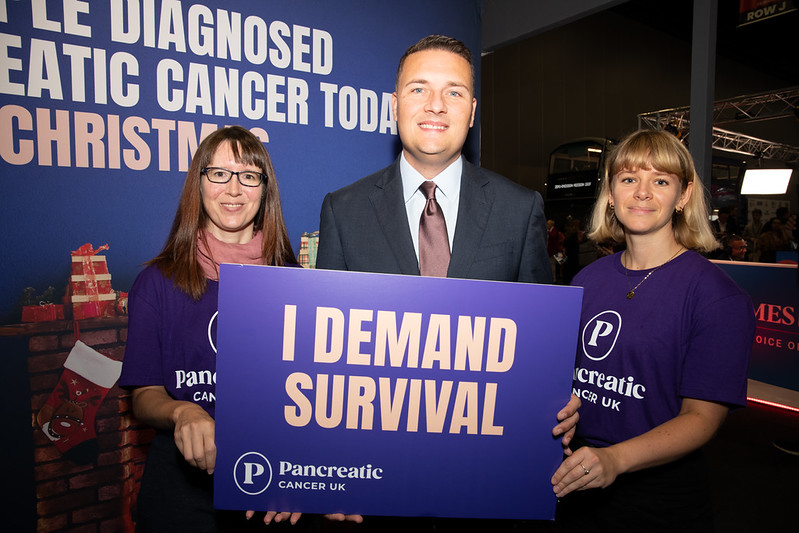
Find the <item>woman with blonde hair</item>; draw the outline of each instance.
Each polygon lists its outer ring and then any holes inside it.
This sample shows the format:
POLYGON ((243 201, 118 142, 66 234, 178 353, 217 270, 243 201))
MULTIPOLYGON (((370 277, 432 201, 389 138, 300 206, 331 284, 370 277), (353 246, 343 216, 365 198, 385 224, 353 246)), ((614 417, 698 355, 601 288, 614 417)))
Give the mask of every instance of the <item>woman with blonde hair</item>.
POLYGON ((638 131, 625 138, 609 157, 588 234, 593 241, 626 243, 626 250, 597 260, 580 271, 572 283, 584 288, 580 335, 573 387, 592 400, 583 402, 572 455, 565 459, 551 480, 559 500, 558 517, 565 532, 610 531, 713 531, 712 513, 703 458, 698 451, 712 437, 723 422, 730 407, 746 405, 746 376, 755 323, 751 299, 724 273, 701 255, 718 247, 709 224, 705 193, 687 149, 671 134, 660 131, 638 131))

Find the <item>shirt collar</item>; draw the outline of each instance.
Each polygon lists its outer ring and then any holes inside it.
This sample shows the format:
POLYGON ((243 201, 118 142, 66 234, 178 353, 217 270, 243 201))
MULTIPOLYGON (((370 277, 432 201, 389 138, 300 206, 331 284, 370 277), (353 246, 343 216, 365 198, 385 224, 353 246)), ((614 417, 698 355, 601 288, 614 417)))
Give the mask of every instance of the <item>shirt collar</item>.
MULTIPOLYGON (((433 178, 441 194, 445 197, 450 198, 459 192, 462 170, 462 156, 460 156, 439 174, 433 178)), ((400 158, 400 170, 403 187, 404 202, 407 203, 426 179, 415 169, 411 165, 406 159, 403 152, 400 158)))

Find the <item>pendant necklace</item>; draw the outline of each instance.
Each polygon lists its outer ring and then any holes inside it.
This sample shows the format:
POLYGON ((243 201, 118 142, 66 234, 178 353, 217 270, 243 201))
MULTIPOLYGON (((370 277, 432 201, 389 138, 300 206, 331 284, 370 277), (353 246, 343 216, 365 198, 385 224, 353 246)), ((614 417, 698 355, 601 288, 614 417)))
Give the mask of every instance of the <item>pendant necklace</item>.
MULTIPOLYGON (((673 256, 665 262, 651 270, 635 287, 630 288, 629 292, 625 295, 627 299, 632 299, 634 296, 636 291, 652 274, 658 270, 667 263, 674 259, 684 248, 682 245, 673 256)), ((631 287, 627 268, 622 260, 622 264, 625 270, 625 276, 627 280, 628 287, 631 287)))

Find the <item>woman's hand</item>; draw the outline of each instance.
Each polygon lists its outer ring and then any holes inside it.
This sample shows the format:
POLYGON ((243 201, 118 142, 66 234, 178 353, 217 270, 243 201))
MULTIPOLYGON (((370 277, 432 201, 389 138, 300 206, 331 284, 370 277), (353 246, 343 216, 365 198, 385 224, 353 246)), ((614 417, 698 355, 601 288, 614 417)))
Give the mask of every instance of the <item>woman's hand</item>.
POLYGON ((615 458, 615 451, 613 447, 603 448, 594 448, 585 446, 578 449, 562 463, 551 479, 556 497, 562 497, 574 491, 595 488, 605 488, 614 482, 619 473, 618 464, 615 458))
MULTIPOLYGON (((267 511, 263 520, 265 525, 271 524, 272 522, 279 523, 288 519, 292 525, 295 525, 303 513, 296 512, 292 513, 288 512, 283 512, 267 511)), ((245 514, 246 519, 249 520, 254 516, 255 511, 249 510, 245 514)))
POLYGON ((215 436, 215 422, 206 411, 199 406, 189 402, 183 402, 173 410, 174 436, 177 447, 189 464, 205 471, 209 474, 214 474, 216 455, 215 436))
POLYGON ((136 418, 152 427, 165 431, 173 430, 175 442, 182 455, 189 464, 212 474, 215 468, 216 450, 214 437, 215 425, 213 418, 199 405, 189 402, 176 400, 169 395, 163 386, 147 386, 134 389, 132 393, 133 412, 136 418))
MULTIPOLYGON (((295 525, 303 513, 278 512, 270 511, 264 515, 264 524, 268 525, 273 522, 279 523, 288 519, 292 525, 295 525)), ((351 521, 355 523, 362 523, 363 519, 362 515, 348 515, 340 513, 333 514, 328 514, 324 515, 325 518, 332 521, 351 521)), ((251 519, 254 515, 255 511, 246 511, 245 516, 247 520, 251 519)))
POLYGON ((581 447, 563 462, 551 479, 554 493, 560 497, 576 490, 608 487, 621 473, 632 472, 672 462, 698 449, 709 441, 725 419, 728 409, 725 405, 707 401, 683 397, 680 413, 675 417, 641 435, 605 448, 581 447))
POLYGON ((329 520, 334 521, 350 521, 356 523, 363 523, 363 516, 356 514, 349 514, 335 513, 333 514, 325 514, 324 517, 329 520))
POLYGON ((577 423, 579 419, 579 415, 578 410, 581 405, 581 401, 576 395, 572 394, 568 403, 557 415, 557 419, 560 423, 554 427, 552 433, 555 438, 563 434, 562 445, 567 456, 572 454, 572 450, 568 447, 575 433, 577 423))

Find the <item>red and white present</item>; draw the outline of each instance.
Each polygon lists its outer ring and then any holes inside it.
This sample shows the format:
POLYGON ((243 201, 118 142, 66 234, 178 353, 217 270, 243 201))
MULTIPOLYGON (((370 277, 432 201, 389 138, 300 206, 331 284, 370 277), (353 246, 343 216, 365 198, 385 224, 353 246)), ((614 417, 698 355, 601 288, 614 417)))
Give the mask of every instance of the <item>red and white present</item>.
POLYGON ((73 312, 73 318, 77 320, 85 318, 115 316, 116 295, 111 286, 111 276, 108 270, 106 256, 96 255, 100 252, 109 248, 107 244, 95 249, 88 242, 72 253, 72 264, 70 282, 70 295, 73 312))
POLYGON ((22 306, 21 322, 40 322, 62 320, 65 318, 63 305, 50 303, 42 303, 38 305, 22 306))

